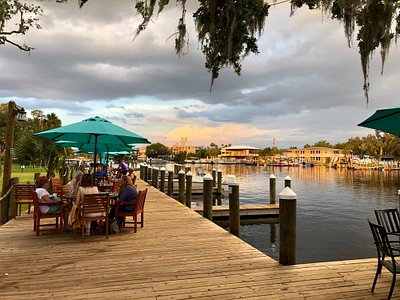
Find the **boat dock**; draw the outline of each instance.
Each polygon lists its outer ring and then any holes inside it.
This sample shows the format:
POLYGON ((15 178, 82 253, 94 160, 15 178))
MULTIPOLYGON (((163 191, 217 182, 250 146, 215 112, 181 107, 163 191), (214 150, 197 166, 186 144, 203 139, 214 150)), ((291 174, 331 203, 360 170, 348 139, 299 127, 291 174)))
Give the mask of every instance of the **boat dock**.
MULTIPOLYGON (((16 299, 155 299, 159 300, 174 299, 368 299, 385 299, 389 290, 392 276, 384 269, 373 295, 370 291, 376 268, 376 258, 292 265, 284 266, 197 213, 138 179, 138 189, 149 188, 145 208, 145 228, 138 228, 138 232, 124 230, 117 234, 110 235, 108 240, 103 236, 93 234, 82 243, 79 234, 74 238, 72 233, 58 233, 51 229, 38 236, 34 236, 32 215, 25 214, 0 227, 0 296, 1 300, 16 299)), ((395 287, 393 299, 400 299, 400 287, 395 287)))

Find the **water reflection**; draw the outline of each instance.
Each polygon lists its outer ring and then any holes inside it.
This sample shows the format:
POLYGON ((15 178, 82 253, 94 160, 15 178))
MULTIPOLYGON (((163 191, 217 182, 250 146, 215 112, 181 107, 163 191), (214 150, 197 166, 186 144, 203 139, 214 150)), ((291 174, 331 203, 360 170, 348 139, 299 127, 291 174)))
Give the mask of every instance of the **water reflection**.
MULTIPOLYGON (((375 170, 363 171, 340 169, 331 169, 323 167, 292 167, 278 168, 259 166, 233 165, 202 165, 203 170, 211 172, 212 168, 221 169, 224 174, 235 174, 240 185, 240 200, 242 204, 269 203, 269 178, 272 173, 276 176, 276 188, 277 196, 284 187, 284 179, 288 174, 292 179, 292 188, 298 196, 297 205, 297 262, 299 263, 375 257, 375 250, 372 244, 372 237, 368 226, 367 219, 376 220, 372 210, 399 207, 399 200, 396 192, 400 186, 399 171, 379 171, 375 170)), ((258 224, 241 226, 241 238, 256 248, 274 258, 278 260, 279 244, 279 225, 258 224)), ((221 199, 222 204, 228 204, 226 199, 221 199)))

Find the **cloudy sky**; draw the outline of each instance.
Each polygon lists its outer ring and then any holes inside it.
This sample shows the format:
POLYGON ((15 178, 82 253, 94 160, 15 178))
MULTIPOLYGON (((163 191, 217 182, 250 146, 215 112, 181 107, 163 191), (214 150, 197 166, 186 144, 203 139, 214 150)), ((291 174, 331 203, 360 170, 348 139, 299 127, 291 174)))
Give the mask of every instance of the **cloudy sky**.
POLYGON ((193 9, 189 5, 187 15, 190 35, 188 53, 180 57, 175 55, 173 35, 180 12, 174 2, 133 42, 133 32, 141 21, 134 8, 134 2, 129 0, 110 1, 104 0, 91 0, 80 10, 76 1, 69 0, 67 4, 44 1, 39 2, 45 12, 40 21, 43 29, 31 31, 20 40, 37 49, 28 54, 8 45, 0 46, 0 99, 2 104, 12 99, 27 110, 40 109, 47 113, 56 113, 65 125, 94 116, 100 116, 148 138, 151 142, 159 142, 172 146, 185 136, 193 145, 226 144, 244 144, 262 148, 271 147, 274 139, 278 148, 311 144, 321 140, 327 140, 332 143, 345 142, 349 137, 364 136, 374 131, 356 126, 377 109, 399 105, 400 50, 392 47, 382 77, 380 73, 380 60, 379 51, 372 57, 370 78, 370 101, 368 105, 363 95, 361 66, 357 48, 348 48, 342 25, 323 16, 319 11, 299 10, 290 18, 289 6, 285 4, 271 9, 259 46, 260 54, 247 57, 243 62, 242 74, 239 78, 231 69, 223 70, 209 93, 210 77, 204 66, 204 58, 199 48, 192 17, 193 9))

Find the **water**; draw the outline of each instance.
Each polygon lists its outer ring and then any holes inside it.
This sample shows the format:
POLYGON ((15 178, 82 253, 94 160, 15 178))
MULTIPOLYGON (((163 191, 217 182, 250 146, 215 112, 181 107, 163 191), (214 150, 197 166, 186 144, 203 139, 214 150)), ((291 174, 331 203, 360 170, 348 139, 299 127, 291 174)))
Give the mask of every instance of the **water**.
MULTIPOLYGON (((259 166, 231 165, 219 165, 213 167, 222 169, 223 174, 235 174, 240 185, 240 204, 248 204, 269 203, 269 178, 272 173, 276 176, 277 196, 284 187, 284 179, 288 174, 292 179, 292 188, 298 196, 297 205, 297 263, 301 263, 342 260, 375 257, 375 249, 372 243, 372 236, 366 219, 375 220, 374 209, 394 208, 399 206, 399 200, 397 192, 400 186, 399 171, 353 171, 342 169, 337 170, 324 167, 292 167, 278 168, 259 166)), ((271 242, 271 226, 267 224, 241 226, 241 238, 256 248, 277 260, 279 253, 279 225, 275 225, 277 239, 275 243, 271 242)), ((203 170, 211 170, 212 166, 202 165, 203 170)), ((223 204, 228 204, 225 199, 223 204)))

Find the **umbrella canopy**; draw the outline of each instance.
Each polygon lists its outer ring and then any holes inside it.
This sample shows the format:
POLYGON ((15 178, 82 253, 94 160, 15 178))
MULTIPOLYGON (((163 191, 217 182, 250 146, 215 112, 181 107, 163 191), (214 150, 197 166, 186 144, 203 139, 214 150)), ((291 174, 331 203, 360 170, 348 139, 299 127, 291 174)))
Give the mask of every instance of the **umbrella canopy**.
POLYGON ((400 107, 395 107, 391 108, 383 109, 378 110, 371 116, 362 122, 357 125, 360 126, 379 130, 385 132, 393 134, 400 137, 400 107))
MULTIPOLYGON (((97 150, 98 153, 106 153, 119 152, 123 151, 129 153, 138 149, 135 146, 131 145, 127 146, 118 144, 97 144, 97 150)), ((85 153, 92 153, 95 151, 95 147, 96 145, 92 144, 79 143, 75 142, 67 141, 56 141, 55 144, 60 147, 73 147, 78 149, 78 152, 85 153)))
POLYGON ((93 146, 94 160, 94 165, 96 165, 96 158, 99 151, 99 147, 111 147, 110 145, 125 147, 125 149, 114 149, 114 151, 125 151, 129 148, 132 148, 132 144, 150 144, 150 142, 145 138, 116 125, 105 119, 97 116, 96 117, 83 120, 83 121, 41 132, 34 134, 34 135, 56 141, 66 141, 80 143, 93 146))
POLYGON ((95 116, 97 117, 86 119, 80 122, 37 133, 34 135, 57 141, 61 140, 89 144, 117 144, 115 145, 121 144, 129 147, 130 144, 150 144, 150 142, 145 138, 116 125, 105 119, 95 116))

